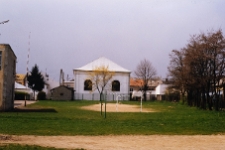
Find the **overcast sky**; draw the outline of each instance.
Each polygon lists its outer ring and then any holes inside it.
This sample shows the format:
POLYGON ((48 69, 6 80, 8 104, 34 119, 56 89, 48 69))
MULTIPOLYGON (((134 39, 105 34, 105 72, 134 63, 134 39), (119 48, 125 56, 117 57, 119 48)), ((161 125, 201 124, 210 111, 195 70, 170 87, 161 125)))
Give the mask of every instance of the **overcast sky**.
POLYGON ((225 0, 0 0, 0 21, 11 20, 5 24, 0 24, 0 43, 9 43, 17 56, 17 73, 26 73, 26 66, 28 50, 30 48, 30 57, 29 68, 30 70, 36 63, 41 71, 47 71, 51 78, 59 81, 59 73, 61 68, 64 70, 65 74, 69 74, 70 78, 73 78, 73 69, 81 67, 94 60, 103 56, 113 61, 123 67, 133 72, 140 61, 144 59, 149 60, 156 69, 158 76, 165 78, 167 74, 167 68, 169 64, 169 53, 174 49, 179 49, 185 46, 192 35, 207 31, 212 29, 216 30, 221 28, 225 34, 225 0))

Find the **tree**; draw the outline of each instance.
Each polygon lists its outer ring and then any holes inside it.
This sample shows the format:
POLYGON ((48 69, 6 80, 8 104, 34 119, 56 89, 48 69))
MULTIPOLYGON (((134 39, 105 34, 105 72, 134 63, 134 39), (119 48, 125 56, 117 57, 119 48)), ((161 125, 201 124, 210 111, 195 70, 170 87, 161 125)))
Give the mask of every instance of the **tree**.
POLYGON ((184 104, 185 87, 185 81, 186 83, 185 74, 185 69, 183 59, 184 61, 184 49, 179 50, 181 51, 177 50, 172 50, 171 54, 169 55, 171 60, 170 61, 170 66, 168 68, 170 80, 172 81, 173 85, 170 87, 174 88, 179 89, 182 99, 182 100, 184 104))
POLYGON ((44 79, 42 75, 39 71, 38 67, 35 63, 35 65, 32 69, 29 75, 29 72, 27 76, 28 86, 33 90, 34 94, 34 98, 35 96, 35 91, 42 91, 44 87, 45 84, 44 79))
MULTIPOLYGON (((103 92, 108 90, 108 87, 111 87, 108 83, 112 78, 114 74, 114 72, 110 71, 109 72, 108 66, 106 66, 102 65, 102 66, 95 67, 92 72, 89 73, 89 77, 91 81, 92 82, 88 82, 85 84, 89 84, 87 85, 92 86, 92 91, 96 90, 97 88, 97 92, 98 91, 100 95, 101 109, 101 116, 102 114, 102 108, 103 92)), ((105 104, 105 108, 106 110, 106 106, 105 104)))
POLYGON ((211 110, 213 109, 218 110, 224 108, 225 100, 220 98, 221 92, 221 87, 224 87, 225 83, 224 84, 225 71, 224 73, 225 67, 225 40, 222 33, 222 29, 215 31, 211 31, 206 33, 202 33, 198 35, 193 35, 190 40, 186 47, 182 48, 181 51, 172 51, 171 56, 170 66, 168 68, 170 75, 174 81, 174 86, 181 90, 187 91, 187 99, 188 105, 198 107, 202 109, 207 109, 211 110))
POLYGON ((135 71, 135 75, 137 79, 141 79, 143 81, 140 88, 143 92, 144 96, 144 100, 146 100, 146 92, 149 88, 149 86, 148 86, 151 81, 156 75, 156 69, 152 66, 151 62, 145 59, 141 61, 140 62, 137 66, 137 67, 135 71))

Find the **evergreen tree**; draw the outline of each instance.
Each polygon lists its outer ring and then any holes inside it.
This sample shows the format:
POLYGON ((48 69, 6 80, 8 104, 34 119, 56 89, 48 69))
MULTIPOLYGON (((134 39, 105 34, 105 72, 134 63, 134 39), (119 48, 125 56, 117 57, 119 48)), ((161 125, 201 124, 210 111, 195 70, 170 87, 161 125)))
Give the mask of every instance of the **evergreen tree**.
POLYGON ((35 96, 35 91, 39 91, 39 92, 43 90, 45 84, 44 79, 40 72, 39 71, 38 67, 35 63, 35 65, 32 69, 30 73, 30 74, 27 75, 28 86, 32 89, 34 93, 34 98, 35 96))

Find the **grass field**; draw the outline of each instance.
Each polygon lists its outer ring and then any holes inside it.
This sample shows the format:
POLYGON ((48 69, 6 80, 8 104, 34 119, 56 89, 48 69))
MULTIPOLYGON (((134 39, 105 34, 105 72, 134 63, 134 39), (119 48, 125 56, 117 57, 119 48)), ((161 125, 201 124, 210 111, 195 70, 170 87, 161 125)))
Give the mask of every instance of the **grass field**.
MULTIPOLYGON (((139 112, 135 113, 128 113, 108 112, 106 120, 99 112, 85 110, 81 110, 79 107, 100 103, 96 101, 40 101, 27 107, 29 108, 37 108, 42 111, 24 112, 0 112, 0 134, 21 135, 151 135, 155 134, 168 135, 184 135, 207 134, 225 134, 225 112, 205 111, 183 105, 179 103, 163 102, 143 102, 143 108, 150 108, 155 110, 158 112, 144 113, 139 112)), ((133 105, 139 105, 139 102, 124 102, 123 103, 133 105)))

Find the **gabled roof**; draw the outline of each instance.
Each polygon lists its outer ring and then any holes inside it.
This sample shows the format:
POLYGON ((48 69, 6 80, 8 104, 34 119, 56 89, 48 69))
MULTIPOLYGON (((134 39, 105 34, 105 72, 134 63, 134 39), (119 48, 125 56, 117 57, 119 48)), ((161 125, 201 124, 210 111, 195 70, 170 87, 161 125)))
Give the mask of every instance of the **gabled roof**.
POLYGON ((139 79, 130 78, 130 87, 141 87, 143 84, 143 80, 139 79))
POLYGON ((54 90, 62 87, 72 91, 74 91, 73 88, 63 85, 61 85, 59 86, 54 88, 49 91, 54 91, 54 90))
MULTIPOLYGON (((130 81, 130 87, 133 88, 138 88, 142 87, 144 83, 143 79, 132 78, 131 76, 130 81)), ((161 81, 153 80, 152 81, 148 83, 148 88, 151 89, 155 89, 155 87, 157 87, 160 82, 161 81)))
POLYGON ((100 57, 99 59, 93 61, 82 67, 75 69, 74 70, 88 71, 92 71, 95 67, 104 66, 108 66, 109 71, 120 72, 125 72, 130 73, 130 71, 122 67, 108 59, 104 57, 100 57))

